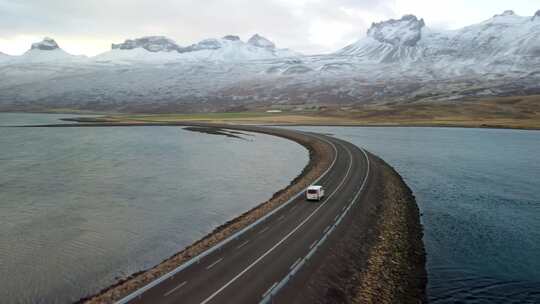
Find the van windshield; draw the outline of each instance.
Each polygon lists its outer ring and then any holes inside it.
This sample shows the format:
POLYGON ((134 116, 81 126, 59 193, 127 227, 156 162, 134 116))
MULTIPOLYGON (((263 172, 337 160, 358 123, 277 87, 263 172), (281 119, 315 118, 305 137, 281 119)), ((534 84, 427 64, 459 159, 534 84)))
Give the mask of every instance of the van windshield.
POLYGON ((313 189, 310 189, 306 192, 309 194, 317 194, 318 193, 317 190, 313 189))

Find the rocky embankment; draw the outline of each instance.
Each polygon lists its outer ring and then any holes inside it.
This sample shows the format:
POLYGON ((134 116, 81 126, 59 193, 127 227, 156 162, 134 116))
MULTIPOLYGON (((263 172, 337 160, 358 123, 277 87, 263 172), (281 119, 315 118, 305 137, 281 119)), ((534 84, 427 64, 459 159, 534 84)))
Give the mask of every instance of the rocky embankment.
POLYGON ((424 245, 422 239, 423 233, 419 210, 412 192, 398 173, 381 159, 370 153, 371 169, 371 177, 361 200, 347 220, 343 223, 329 241, 328 254, 314 261, 318 266, 307 280, 305 291, 294 300, 299 303, 416 303, 427 303, 425 291, 427 282, 424 245))

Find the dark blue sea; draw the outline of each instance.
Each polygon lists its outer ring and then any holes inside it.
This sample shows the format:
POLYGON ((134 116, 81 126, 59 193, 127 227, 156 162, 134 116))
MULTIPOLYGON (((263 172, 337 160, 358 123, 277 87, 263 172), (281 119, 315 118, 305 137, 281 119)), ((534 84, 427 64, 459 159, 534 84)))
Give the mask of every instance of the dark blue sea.
POLYGON ((301 129, 333 134, 364 148, 383 158, 399 172, 414 192, 421 211, 425 235, 424 240, 427 252, 428 294, 431 303, 540 303, 540 131, 488 129, 390 127, 309 127, 301 129))

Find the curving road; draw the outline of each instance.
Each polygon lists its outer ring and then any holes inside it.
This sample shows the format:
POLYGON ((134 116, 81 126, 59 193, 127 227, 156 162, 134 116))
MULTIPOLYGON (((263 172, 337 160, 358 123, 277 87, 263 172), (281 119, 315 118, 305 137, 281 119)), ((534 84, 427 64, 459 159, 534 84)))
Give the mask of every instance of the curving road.
POLYGON ((317 267, 311 263, 313 255, 324 255, 329 246, 322 246, 327 238, 348 214, 349 210, 362 200, 362 195, 369 176, 369 157, 364 151, 349 143, 332 137, 318 134, 306 133, 306 136, 312 136, 331 144, 334 150, 333 163, 318 183, 326 187, 326 197, 320 202, 309 202, 301 195, 247 231, 218 249, 214 250, 192 263, 179 269, 175 272, 163 277, 123 299, 117 303, 231 303, 290 302, 289 292, 281 292, 283 286, 301 286, 305 276, 296 275, 300 271, 309 273, 306 268, 317 267))

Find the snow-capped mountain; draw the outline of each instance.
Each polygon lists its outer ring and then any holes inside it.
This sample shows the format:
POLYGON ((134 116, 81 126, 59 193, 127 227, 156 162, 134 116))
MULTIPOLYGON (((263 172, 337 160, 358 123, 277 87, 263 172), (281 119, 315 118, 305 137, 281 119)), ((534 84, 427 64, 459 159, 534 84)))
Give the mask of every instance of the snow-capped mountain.
POLYGON ((285 49, 276 48, 273 42, 257 34, 244 42, 237 36, 230 35, 220 38, 207 39, 185 47, 166 37, 152 36, 129 40, 112 46, 112 50, 88 60, 70 60, 72 56, 62 51, 52 39, 46 39, 21 56, 4 61, 0 58, 0 109, 25 109, 33 106, 138 111, 208 111, 252 103, 303 103, 336 104, 454 100, 472 97, 540 94, 540 10, 532 16, 518 16, 511 11, 506 11, 482 22, 459 29, 443 31, 430 28, 421 18, 411 15, 372 24, 366 35, 357 42, 331 54, 307 56, 285 49), (33 56, 40 58, 39 65, 30 60, 33 56))
POLYGON ((131 40, 127 40, 123 43, 112 45, 112 50, 99 55, 93 59, 99 62, 126 63, 147 62, 161 63, 174 61, 181 62, 194 62, 201 61, 224 62, 232 62, 269 59, 294 56, 298 56, 298 53, 285 49, 277 49, 274 43, 257 34, 249 39, 247 43, 242 41, 238 36, 230 35, 225 36, 219 39, 206 39, 186 47, 182 47, 177 44, 171 39, 161 36, 153 36, 140 38, 131 40))
POLYGON ((59 45, 57 44, 55 40, 51 38, 45 37, 41 42, 37 42, 32 44, 30 50, 36 50, 51 51, 55 50, 60 49, 59 45))
POLYGON ((182 54, 186 60, 197 60, 225 62, 231 62, 255 60, 274 59, 278 58, 298 56, 300 54, 287 49, 277 49, 274 43, 260 35, 256 34, 249 39, 247 43, 241 40, 238 36, 228 35, 220 39, 207 39, 187 47, 183 49, 182 54))
POLYGON ((258 34, 255 34, 249 39, 247 43, 254 46, 259 47, 271 49, 275 49, 276 48, 275 44, 271 41, 263 37, 258 34))
POLYGON ((403 64, 424 61, 430 61, 438 65, 461 63, 467 65, 472 63, 481 64, 485 66, 505 64, 514 65, 530 65, 530 60, 537 61, 540 53, 540 22, 536 16, 530 17, 517 16, 513 11, 506 11, 483 22, 452 31, 437 31, 426 27, 424 21, 412 15, 407 15, 397 20, 390 20, 378 23, 374 23, 368 31, 366 37, 336 53, 338 55, 354 56, 361 60, 379 63, 386 63, 399 62, 403 64))
POLYGON ((530 17, 524 17, 516 15, 513 11, 506 11, 499 15, 496 15, 480 24, 472 25, 448 34, 448 44, 439 46, 434 55, 439 55, 441 51, 450 50, 455 53, 454 58, 468 59, 473 58, 482 62, 493 64, 531 64, 530 60, 538 60, 540 57, 540 21, 530 17))
POLYGON ((121 43, 115 44, 113 43, 110 51, 100 54, 93 58, 94 61, 102 63, 162 63, 179 60, 179 56, 182 49, 176 42, 169 38, 162 36, 147 36, 135 39, 128 39, 121 43))
POLYGON ((342 55, 356 56, 369 61, 382 63, 406 60, 416 60, 421 56, 422 48, 418 44, 422 37, 422 30, 425 25, 423 19, 419 19, 413 15, 406 15, 397 20, 392 19, 378 23, 373 23, 371 27, 367 32, 367 36, 356 43, 348 46, 336 53, 342 55))
POLYGON ((123 43, 116 44, 112 44, 112 49, 129 50, 138 48, 142 48, 150 52, 170 52, 174 51, 179 52, 181 51, 181 47, 177 44, 173 40, 163 36, 148 36, 132 40, 128 39, 123 43))
POLYGON ((87 56, 80 56, 72 55, 66 52, 57 44, 55 40, 51 38, 45 37, 42 41, 38 42, 32 44, 30 49, 21 56, 12 56, 8 62, 16 64, 17 63, 53 63, 80 62, 85 60, 87 56))

